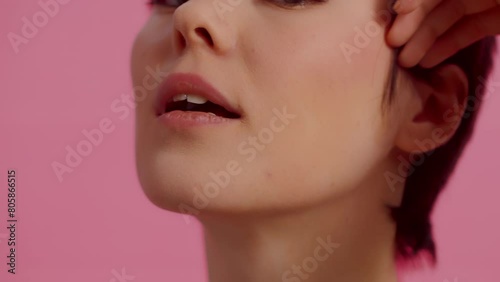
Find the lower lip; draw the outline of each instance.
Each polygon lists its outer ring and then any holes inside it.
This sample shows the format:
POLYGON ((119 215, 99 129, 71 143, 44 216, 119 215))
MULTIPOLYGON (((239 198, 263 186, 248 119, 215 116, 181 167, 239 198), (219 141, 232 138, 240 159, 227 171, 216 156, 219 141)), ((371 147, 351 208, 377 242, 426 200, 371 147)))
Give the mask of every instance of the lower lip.
POLYGON ((166 113, 165 113, 158 117, 161 123, 169 127, 189 127, 202 126, 217 125, 227 123, 237 119, 231 119, 219 116, 212 115, 204 112, 186 111, 182 111, 176 110, 166 113))

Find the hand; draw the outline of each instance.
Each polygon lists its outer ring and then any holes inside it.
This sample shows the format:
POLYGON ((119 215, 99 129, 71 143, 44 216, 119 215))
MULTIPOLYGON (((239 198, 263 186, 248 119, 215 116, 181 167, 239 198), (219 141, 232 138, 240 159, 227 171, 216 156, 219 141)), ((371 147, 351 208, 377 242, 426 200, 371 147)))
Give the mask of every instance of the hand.
POLYGON ((399 63, 404 67, 412 67, 418 65, 427 68, 432 68, 460 50, 485 37, 500 34, 500 0, 398 0, 394 6, 397 17, 387 36, 388 43, 394 47, 404 46, 399 57, 399 63))

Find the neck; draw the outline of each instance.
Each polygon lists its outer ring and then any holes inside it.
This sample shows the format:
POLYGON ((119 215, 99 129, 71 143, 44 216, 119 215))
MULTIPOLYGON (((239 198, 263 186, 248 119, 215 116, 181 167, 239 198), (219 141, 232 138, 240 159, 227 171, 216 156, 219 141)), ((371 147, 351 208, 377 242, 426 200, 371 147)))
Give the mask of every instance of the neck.
POLYGON ((306 281, 311 282, 352 282, 356 281, 389 282, 397 282, 394 252, 395 226, 390 218, 387 210, 380 203, 371 205, 367 203, 376 203, 366 197, 374 197, 373 189, 358 189, 355 196, 349 196, 299 211, 259 215, 221 215, 202 218, 201 221, 204 229, 206 252, 208 263, 210 282, 254 282, 271 281, 294 282, 306 281))

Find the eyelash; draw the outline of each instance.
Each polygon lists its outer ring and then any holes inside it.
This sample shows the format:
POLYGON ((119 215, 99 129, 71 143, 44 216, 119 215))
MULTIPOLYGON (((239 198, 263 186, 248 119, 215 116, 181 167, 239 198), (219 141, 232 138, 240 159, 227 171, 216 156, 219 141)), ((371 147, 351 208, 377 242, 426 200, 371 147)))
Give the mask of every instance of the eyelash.
MULTIPOLYGON (((276 5, 288 8, 303 7, 310 4, 318 4, 328 1, 326 0, 263 0, 266 1, 271 2, 276 5)), ((153 6, 161 6, 173 8, 176 8, 180 6, 190 0, 149 0, 146 5, 153 6), (167 4, 167 2, 172 2, 170 1, 177 2, 176 4, 167 4)))
POLYGON ((176 8, 189 0, 186 0, 182 2, 182 0, 149 0, 147 3, 148 6, 163 6, 167 7, 176 8), (167 4, 167 2, 171 2, 172 1, 177 2, 177 6, 176 4, 167 4), (183 3, 178 3, 181 2, 183 3))

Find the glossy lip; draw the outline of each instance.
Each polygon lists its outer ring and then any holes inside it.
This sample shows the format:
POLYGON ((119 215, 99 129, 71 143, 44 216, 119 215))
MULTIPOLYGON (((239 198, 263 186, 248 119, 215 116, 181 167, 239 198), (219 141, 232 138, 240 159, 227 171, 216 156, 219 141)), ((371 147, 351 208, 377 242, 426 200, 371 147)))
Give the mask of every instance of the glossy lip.
MULTIPOLYGON (((241 113, 227 101, 227 99, 216 89, 202 78, 202 77, 195 74, 187 73, 173 73, 168 75, 159 87, 156 99, 155 110, 158 117, 170 113, 165 113, 165 109, 168 103, 172 102, 174 96, 181 94, 193 94, 201 96, 205 98, 213 103, 223 107, 228 111, 236 114, 241 117, 241 113)), ((207 113, 198 112, 198 114, 202 114, 208 115, 207 113)), ((193 113, 187 111, 184 113, 193 113)), ((226 119, 223 116, 219 118, 226 119)))

